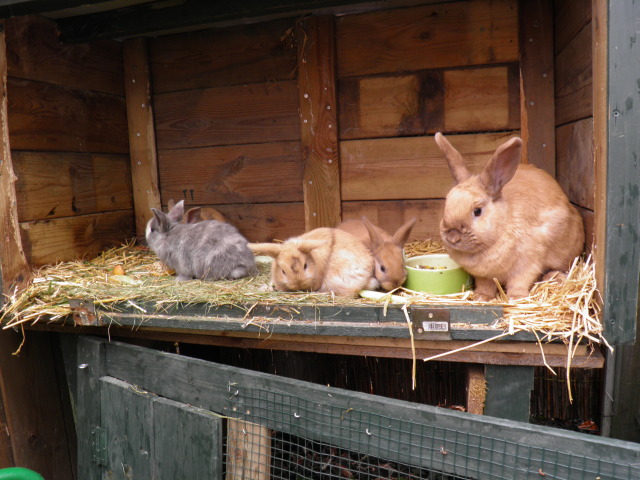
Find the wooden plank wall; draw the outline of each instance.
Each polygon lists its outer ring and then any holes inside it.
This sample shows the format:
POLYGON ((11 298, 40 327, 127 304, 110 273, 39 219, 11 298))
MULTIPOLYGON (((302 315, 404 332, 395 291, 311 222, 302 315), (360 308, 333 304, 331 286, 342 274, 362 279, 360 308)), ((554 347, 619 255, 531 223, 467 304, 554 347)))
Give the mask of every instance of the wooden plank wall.
POLYGON ((321 225, 333 226, 342 219, 366 215, 390 232, 415 215, 420 220, 414 229, 415 238, 437 237, 444 197, 452 184, 447 166, 432 137, 437 130, 460 136, 452 140, 476 167, 483 164, 496 147, 520 128, 520 86, 517 0, 472 0, 468 2, 406 8, 309 20, 280 20, 266 23, 161 37, 150 40, 150 61, 158 154, 160 190, 164 207, 170 199, 184 199, 187 205, 207 205, 221 210, 251 241, 282 239, 321 225))
POLYGON ((585 225, 585 240, 587 249, 592 251, 594 242, 595 172, 594 168, 593 121, 592 12, 592 0, 568 0, 555 3, 554 21, 555 84, 556 112, 555 119, 556 129, 557 178, 572 202, 580 209, 585 225))
POLYGON ((127 124, 122 73, 122 51, 119 43, 110 41, 88 44, 64 45, 59 42, 54 24, 42 17, 16 17, 6 21, 6 36, 8 63, 8 110, 9 138, 16 177, 16 196, 22 240, 27 259, 32 266, 93 255, 132 236, 134 232, 134 222, 127 124))
POLYGON ((486 162, 497 146, 520 128, 519 80, 518 2, 509 0, 488 1, 472 0, 465 2, 432 5, 343 16, 337 22, 337 73, 338 77, 342 212, 344 218, 358 218, 364 214, 390 232, 412 217, 419 219, 411 235, 416 238, 439 238, 438 227, 446 194, 453 184, 446 162, 432 138, 436 131, 446 132, 454 145, 465 155, 476 171, 486 162))
POLYGON ((264 23, 155 38, 149 41, 151 79, 155 117, 161 199, 165 208, 168 201, 184 199, 186 205, 209 205, 219 210, 251 240, 262 241, 278 238, 283 239, 305 232, 305 221, 302 183, 304 167, 302 160, 295 27, 294 18, 264 23))

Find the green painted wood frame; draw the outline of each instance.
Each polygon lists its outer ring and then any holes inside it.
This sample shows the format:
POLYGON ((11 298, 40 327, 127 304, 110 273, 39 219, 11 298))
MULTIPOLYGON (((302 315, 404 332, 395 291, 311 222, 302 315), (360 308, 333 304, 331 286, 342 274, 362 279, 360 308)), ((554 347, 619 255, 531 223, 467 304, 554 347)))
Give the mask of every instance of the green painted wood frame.
MULTIPOLYGON (((86 432, 100 420, 101 403, 97 383, 121 386, 140 396, 151 395, 194 406, 212 413, 263 425, 267 428, 387 460, 466 477, 487 479, 526 478, 549 475, 555 478, 581 478, 640 479, 640 448, 637 444, 557 429, 462 412, 349 391, 237 368, 140 347, 75 335, 68 335, 77 340, 77 356, 68 357, 77 362, 78 408, 78 429, 86 432)), ((84 479, 99 478, 97 464, 89 462, 90 456, 79 455, 84 479)), ((89 449, 89 436, 79 435, 79 452, 89 449)))
POLYGON ((603 315, 606 339, 613 344, 634 343, 637 334, 638 294, 640 283, 640 136, 640 7, 638 2, 608 1, 607 47, 607 83, 604 93, 596 87, 594 91, 594 104, 603 100, 599 95, 606 95, 606 119, 600 117, 596 106, 595 128, 606 125, 606 192, 599 192, 606 200, 605 239, 605 253, 604 284, 601 288, 604 302, 603 315))

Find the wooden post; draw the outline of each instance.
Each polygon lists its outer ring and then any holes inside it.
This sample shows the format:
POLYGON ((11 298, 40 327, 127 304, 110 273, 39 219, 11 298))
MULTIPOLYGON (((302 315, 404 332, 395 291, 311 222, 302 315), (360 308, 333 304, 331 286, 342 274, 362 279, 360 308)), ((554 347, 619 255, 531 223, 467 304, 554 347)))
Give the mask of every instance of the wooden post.
POLYGON ((593 131, 595 175, 594 233, 594 245, 593 252, 596 270, 596 282, 601 292, 604 286, 605 258, 607 244, 606 239, 607 199, 606 195, 607 183, 607 160, 608 116, 607 112, 608 72, 608 45, 607 41, 608 31, 608 1, 592 0, 592 20, 593 96, 594 124, 593 131))
POLYGON ((480 364, 471 364, 468 366, 467 377, 467 412, 475 414, 483 414, 486 397, 486 383, 484 370, 484 366, 480 364))
POLYGON ((260 425, 238 420, 229 419, 227 423, 227 435, 228 439, 226 480, 242 480, 246 479, 257 480, 266 480, 270 479, 271 453, 270 430, 260 425))
POLYGON ((540 167, 555 177, 555 125, 554 94, 553 2, 549 0, 519 0, 520 46, 521 115, 521 136, 524 144, 523 161, 540 167))
POLYGON ((298 76, 300 100, 302 150, 305 164, 303 180, 303 188, 305 211, 305 227, 307 231, 319 227, 333 227, 341 221, 341 208, 336 94, 335 87, 335 29, 333 16, 314 16, 298 21, 296 35, 298 47, 298 76))
POLYGON ((161 208, 161 203, 159 189, 155 134, 151 104, 151 96, 147 46, 145 38, 140 37, 125 41, 123 50, 124 60, 124 73, 128 123, 132 180, 136 221, 136 234, 139 239, 144 238, 146 225, 151 215, 151 208, 161 208))
MULTIPOLYGON (((9 140, 7 80, 7 63, 4 21, 0 35, 0 134, 1 138, 0 153, 0 276, 1 293, 7 294, 15 287, 19 288, 25 285, 29 277, 29 267, 23 250, 18 220, 15 184, 16 178, 14 173, 9 140)), ((0 307, 4 303, 0 294, 0 307)))
MULTIPOLYGON (((640 113, 638 106, 638 78, 640 51, 640 3, 609 1, 608 6, 608 32, 606 36, 608 60, 607 64, 608 75, 604 81, 599 71, 598 82, 606 81, 605 97, 607 102, 602 110, 597 103, 597 124, 594 129, 599 136, 606 132, 605 142, 599 137, 596 172, 600 176, 606 168, 606 184, 602 184, 599 178, 596 184, 596 195, 605 197, 596 199, 596 209, 606 204, 605 211, 597 210, 597 232, 604 234, 598 239, 598 244, 606 242, 606 249, 602 265, 605 270, 603 283, 599 285, 604 299, 603 315, 606 339, 612 344, 634 344, 637 338, 637 323, 640 282, 640 248, 639 244, 640 216, 640 113), (606 157, 599 149, 606 143, 606 157)), ((607 28, 601 23, 597 28, 607 28)))

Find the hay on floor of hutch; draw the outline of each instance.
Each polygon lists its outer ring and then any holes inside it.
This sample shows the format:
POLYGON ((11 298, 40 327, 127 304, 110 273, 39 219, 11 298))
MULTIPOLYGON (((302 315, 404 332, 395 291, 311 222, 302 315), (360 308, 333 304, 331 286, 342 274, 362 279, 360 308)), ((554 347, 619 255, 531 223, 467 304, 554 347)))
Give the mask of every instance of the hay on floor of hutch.
MULTIPOLYGON (((0 322, 5 329, 25 324, 33 324, 39 321, 52 321, 72 314, 70 299, 77 299, 94 302, 100 309, 116 311, 122 304, 141 309, 153 304, 158 312, 167 306, 181 304, 232 305, 249 309, 251 305, 261 303, 301 305, 354 305, 389 304, 392 296, 387 294, 380 299, 334 297, 329 294, 302 292, 275 292, 270 286, 270 268, 268 264, 259 264, 260 272, 257 276, 233 281, 198 281, 178 282, 150 250, 131 241, 109 250, 90 260, 77 260, 44 267, 34 271, 28 286, 22 291, 14 292, 6 299, 0 322)), ((496 299, 489 304, 503 306, 504 317, 493 325, 467 326, 466 328, 489 328, 504 332, 501 336, 523 331, 534 333, 541 342, 559 339, 572 346, 585 339, 596 344, 606 343, 599 316, 600 312, 593 261, 589 258, 577 258, 566 278, 559 281, 541 282, 535 285, 529 297, 513 302, 496 299)), ((482 305, 487 303, 473 301, 471 292, 449 295, 432 295, 413 292, 401 288, 393 292, 393 296, 406 304, 482 305)), ((434 241, 416 241, 408 244, 405 249, 407 256, 443 252, 442 245, 434 241)))

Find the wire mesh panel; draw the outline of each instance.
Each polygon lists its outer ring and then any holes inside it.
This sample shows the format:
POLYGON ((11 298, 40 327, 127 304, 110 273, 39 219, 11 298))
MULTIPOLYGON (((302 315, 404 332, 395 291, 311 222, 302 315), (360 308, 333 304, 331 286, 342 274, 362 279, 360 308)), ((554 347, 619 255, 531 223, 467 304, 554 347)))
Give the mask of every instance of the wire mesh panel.
MULTIPOLYGON (((198 465, 207 461, 220 446, 224 447, 223 461, 216 463, 227 479, 367 479, 512 480, 550 477, 559 480, 640 480, 640 444, 441 408, 325 386, 133 346, 83 337, 78 343, 77 355, 72 358, 81 367, 77 376, 79 405, 91 405, 78 409, 79 438, 91 438, 92 430, 106 427, 93 412, 106 412, 106 418, 114 417, 108 407, 124 404, 101 396, 97 386, 106 383, 123 384, 122 395, 141 397, 152 404, 183 405, 198 418, 223 426, 200 428, 197 422, 191 430, 193 447, 215 444, 215 448, 208 448, 201 459, 193 460, 194 448, 166 450, 175 465, 198 465)), ((138 421, 149 408, 122 411, 130 421, 122 422, 124 431, 115 432, 118 438, 152 438, 147 429, 153 429, 153 439, 176 433, 163 422, 138 421)), ((102 468, 120 468, 120 463, 109 467, 90 463, 91 451, 79 456, 80 466, 90 473, 85 478, 98 478, 102 468)), ((161 453, 148 441, 144 450, 133 444, 126 455, 144 455, 144 459, 157 458, 161 453)))
POLYGON ((519 441, 496 438, 490 428, 480 433, 425 424, 417 417, 416 421, 396 417, 391 407, 387 415, 351 407, 325 403, 292 394, 246 388, 233 390, 230 396, 231 410, 236 412, 243 421, 228 421, 226 443, 227 478, 240 478, 233 473, 240 457, 244 463, 255 457, 264 463, 263 467, 245 464, 245 471, 258 473, 246 478, 303 479, 437 479, 441 480, 546 478, 561 479, 640 479, 640 465, 608 460, 587 451, 580 453, 564 451, 566 444, 539 446, 530 443, 536 439, 524 437, 519 441), (243 438, 247 449, 239 452, 237 437, 243 438))

